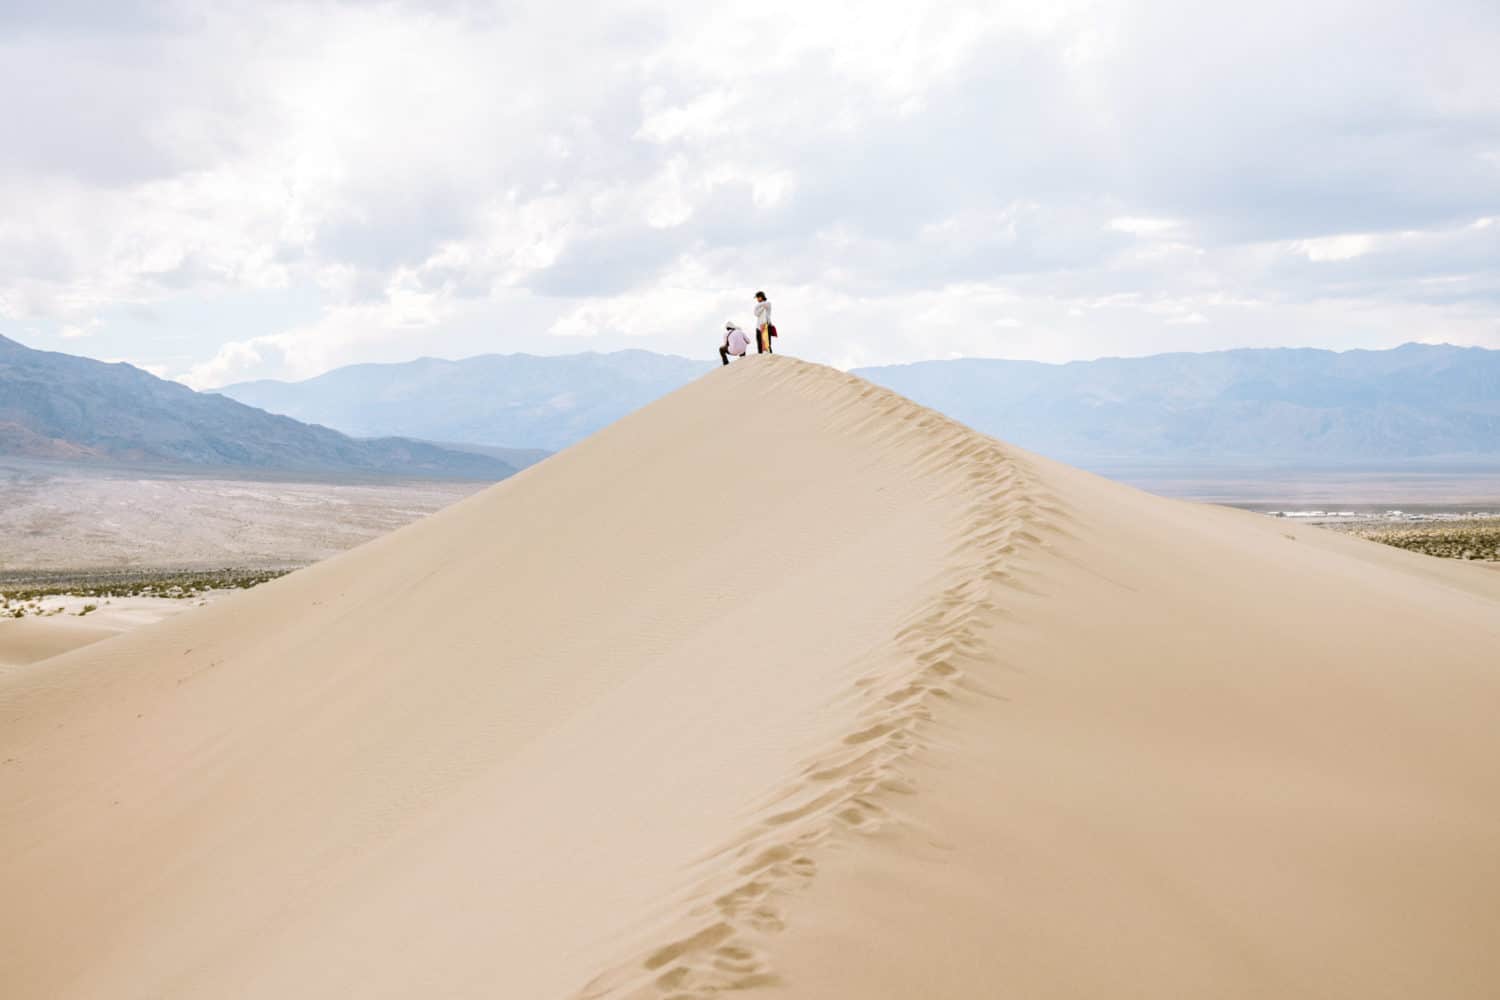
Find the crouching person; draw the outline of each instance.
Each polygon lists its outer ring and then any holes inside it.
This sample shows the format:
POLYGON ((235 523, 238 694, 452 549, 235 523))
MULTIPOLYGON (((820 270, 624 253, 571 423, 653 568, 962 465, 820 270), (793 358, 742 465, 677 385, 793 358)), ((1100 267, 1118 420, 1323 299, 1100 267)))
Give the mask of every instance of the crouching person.
POLYGON ((750 340, 747 334, 736 323, 728 322, 725 327, 725 333, 719 351, 723 365, 728 365, 730 356, 744 357, 747 351, 750 340))

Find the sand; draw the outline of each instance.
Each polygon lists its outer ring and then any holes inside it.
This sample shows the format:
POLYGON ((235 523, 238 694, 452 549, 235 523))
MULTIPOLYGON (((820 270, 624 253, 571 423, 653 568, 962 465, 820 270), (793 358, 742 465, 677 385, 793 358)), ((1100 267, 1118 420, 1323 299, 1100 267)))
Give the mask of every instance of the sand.
POLYGON ((223 595, 211 590, 191 599, 179 599, 139 596, 98 597, 66 594, 38 598, 20 619, 7 614, 15 607, 0 605, 6 613, 0 613, 0 668, 24 665, 59 655, 165 619, 193 607, 203 606, 223 595))
POLYGON ((269 997, 703 998, 733 991, 770 997, 1492 997, 1500 981, 1500 727, 1500 575, 1237 511, 1163 500, 1027 455, 852 377, 783 357, 754 357, 711 374, 512 479, 357 549, 201 610, 0 675, 0 994, 8 998, 269 997))
POLYGON ((119 634, 123 629, 98 626, 75 617, 0 619, 0 668, 18 666, 47 659, 119 634))

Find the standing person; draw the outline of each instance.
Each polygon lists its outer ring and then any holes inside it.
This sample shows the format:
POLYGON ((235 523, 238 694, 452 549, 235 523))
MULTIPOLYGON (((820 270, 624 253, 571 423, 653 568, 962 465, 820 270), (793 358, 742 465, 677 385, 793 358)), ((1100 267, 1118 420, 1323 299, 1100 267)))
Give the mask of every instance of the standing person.
POLYGON ((749 336, 734 322, 730 321, 725 324, 725 334, 719 350, 723 365, 729 365, 729 356, 744 357, 747 351, 749 343, 749 336))
POLYGON ((755 294, 756 304, 754 308, 756 321, 758 353, 773 353, 771 340, 775 335, 775 328, 772 323, 771 304, 763 291, 759 291, 755 294))

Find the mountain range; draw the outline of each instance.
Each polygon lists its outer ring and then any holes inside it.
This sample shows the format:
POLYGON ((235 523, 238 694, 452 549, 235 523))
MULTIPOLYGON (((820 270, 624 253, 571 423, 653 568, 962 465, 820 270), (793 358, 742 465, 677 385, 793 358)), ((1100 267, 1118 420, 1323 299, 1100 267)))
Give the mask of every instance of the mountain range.
POLYGON ((427 442, 393 437, 363 441, 331 429, 272 414, 218 394, 201 393, 123 363, 112 364, 66 354, 31 349, 0 336, 0 455, 73 461, 275 470, 293 472, 496 480, 516 472, 516 466, 490 454, 444 448, 427 442))
POLYGON ((566 356, 484 355, 457 361, 426 358, 395 364, 360 364, 339 368, 300 383, 266 380, 234 384, 216 391, 247 404, 358 435, 407 435, 427 440, 556 450, 571 444, 711 370, 709 363, 633 349, 607 354, 591 353, 566 356))
POLYGON ((1409 344, 1390 350, 1251 349, 1107 359, 1056 365, 1019 361, 966 360, 929 362, 864 370, 862 375, 985 431, 1043 453, 1075 462, 1107 460, 1349 462, 1500 456, 1500 351, 1442 345, 1409 344))
MULTIPOLYGON (((0 336, 0 455, 83 461, 108 461, 331 473, 498 479, 565 447, 704 374, 713 364, 637 350, 562 356, 486 355, 455 361, 426 358, 404 363, 350 365, 301 382, 256 381, 202 394, 133 367, 29 348, 0 336)), ((983 431, 1055 458, 1103 469, 1114 463, 1279 463, 1315 465, 1402 463, 1433 458, 1500 462, 1500 350, 1409 344, 1390 350, 1251 349, 1048 364, 1026 361, 962 359, 856 369, 861 375, 983 431)))
MULTIPOLYGON (((1430 457, 1500 458, 1500 350, 1409 344, 1390 350, 1251 349, 1048 364, 1026 361, 963 359, 857 369, 855 373, 1020 446, 1074 463, 1096 465, 1118 461, 1347 463, 1406 461, 1430 457)), ((228 386, 219 391, 252 405, 359 434, 400 434, 433 440, 554 449, 564 447, 705 372, 707 363, 636 351, 565 356, 487 355, 454 362, 427 358, 404 364, 356 364, 301 382, 261 381, 228 386)))

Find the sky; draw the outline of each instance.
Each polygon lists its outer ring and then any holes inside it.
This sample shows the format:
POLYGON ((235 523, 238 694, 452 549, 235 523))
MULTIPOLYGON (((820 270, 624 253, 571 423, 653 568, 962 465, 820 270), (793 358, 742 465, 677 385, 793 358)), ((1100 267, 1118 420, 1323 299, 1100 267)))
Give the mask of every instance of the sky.
POLYGON ((518 352, 555 354, 635 348, 713 358, 726 319, 750 326, 753 292, 769 292, 784 352, 843 366, 969 356, 1056 360, 1261 346, 1384 348, 1411 341, 1500 346, 1500 3, 1459 0, 1205 4, 1198 2, 899 3, 790 0, 719 2, 144 2, 140 0, 0 0, 0 333, 34 347, 130 362, 202 389, 254 378, 303 379, 347 363, 518 352))

